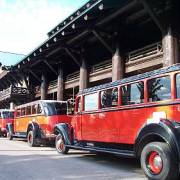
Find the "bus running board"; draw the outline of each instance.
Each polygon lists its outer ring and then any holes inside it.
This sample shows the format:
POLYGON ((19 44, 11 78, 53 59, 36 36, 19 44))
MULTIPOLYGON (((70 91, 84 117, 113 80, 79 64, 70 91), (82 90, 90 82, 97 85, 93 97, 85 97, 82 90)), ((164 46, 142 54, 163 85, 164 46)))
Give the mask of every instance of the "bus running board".
POLYGON ((114 149, 104 148, 97 147, 87 146, 80 146, 66 145, 66 147, 73 149, 82 150, 96 152, 111 153, 109 154, 119 155, 125 157, 134 157, 133 151, 123 150, 114 149))

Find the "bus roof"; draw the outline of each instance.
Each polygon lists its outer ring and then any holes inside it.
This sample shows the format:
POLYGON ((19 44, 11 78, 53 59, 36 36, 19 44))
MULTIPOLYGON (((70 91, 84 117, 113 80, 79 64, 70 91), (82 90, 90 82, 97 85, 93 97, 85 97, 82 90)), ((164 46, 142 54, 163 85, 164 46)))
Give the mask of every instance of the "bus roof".
POLYGON ((67 101, 63 101, 51 100, 36 100, 38 101, 34 101, 24 104, 20 105, 14 108, 17 108, 15 109, 19 108, 30 105, 40 103, 44 103, 42 102, 46 103, 50 103, 53 102, 51 103, 56 102, 63 103, 67 103, 67 101))
POLYGON ((0 109, 0 112, 6 111, 10 112, 9 111, 11 112, 15 110, 11 109, 0 109))
POLYGON ((101 85, 86 89, 83 90, 78 93, 78 94, 82 94, 91 92, 99 90, 108 88, 123 84, 132 82, 143 79, 155 76, 160 75, 171 72, 175 71, 180 70, 180 64, 177 64, 170 66, 162 68, 161 68, 157 70, 152 71, 137 75, 122 79, 114 82, 108 83, 101 85))

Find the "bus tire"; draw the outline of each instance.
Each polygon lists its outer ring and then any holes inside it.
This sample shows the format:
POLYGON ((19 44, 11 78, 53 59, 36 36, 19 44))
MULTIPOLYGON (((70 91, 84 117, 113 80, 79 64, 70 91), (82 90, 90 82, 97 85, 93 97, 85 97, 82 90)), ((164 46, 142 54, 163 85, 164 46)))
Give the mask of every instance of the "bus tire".
POLYGON ((148 144, 147 144, 142 151, 141 156, 141 166, 147 178, 153 180, 173 180, 178 179, 179 175, 179 172, 178 167, 179 169, 178 163, 175 163, 173 157, 173 156, 169 147, 168 144, 161 142, 152 142, 148 144))
POLYGON ((35 147, 35 141, 34 132, 33 131, 29 131, 28 133, 27 140, 29 146, 31 147, 35 147))
POLYGON ((59 154, 67 154, 69 150, 69 148, 67 148, 64 142, 64 139, 61 133, 57 135, 55 143, 56 149, 59 154))
POLYGON ((13 140, 13 137, 11 133, 9 132, 7 132, 7 139, 9 140, 13 140))

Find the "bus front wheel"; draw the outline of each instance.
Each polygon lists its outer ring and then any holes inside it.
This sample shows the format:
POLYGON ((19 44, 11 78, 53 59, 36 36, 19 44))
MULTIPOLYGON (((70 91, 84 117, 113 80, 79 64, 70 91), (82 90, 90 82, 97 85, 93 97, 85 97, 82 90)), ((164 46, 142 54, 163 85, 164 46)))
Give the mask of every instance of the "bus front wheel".
POLYGON ((34 147, 35 145, 35 141, 34 132, 33 131, 29 131, 28 133, 27 140, 28 144, 30 147, 34 147))
POLYGON ((173 156, 169 147, 168 144, 160 142, 154 142, 147 144, 144 148, 141 155, 141 166, 147 178, 153 180, 160 180, 158 179, 165 180, 173 180, 178 179, 179 173, 178 168, 178 164, 174 162, 173 156))
POLYGON ((56 142, 55 143, 56 149, 59 154, 67 154, 69 150, 69 148, 67 148, 64 142, 64 140, 62 134, 58 134, 56 138, 56 142))
POLYGON ((7 132, 7 139, 9 140, 13 140, 13 137, 10 132, 7 132))

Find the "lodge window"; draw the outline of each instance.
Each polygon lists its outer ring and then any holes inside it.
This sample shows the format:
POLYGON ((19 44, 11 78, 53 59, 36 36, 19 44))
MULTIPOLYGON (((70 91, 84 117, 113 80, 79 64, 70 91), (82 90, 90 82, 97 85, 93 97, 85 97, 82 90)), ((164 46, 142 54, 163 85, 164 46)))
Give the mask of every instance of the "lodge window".
POLYGON ((147 84, 148 86, 148 101, 151 102, 166 100, 172 99, 171 98, 171 87, 170 76, 166 76, 164 77, 156 78, 149 80, 147 84))
POLYGON ((31 115, 31 106, 27 106, 27 115, 31 115))
POLYGON ((121 97, 122 105, 126 105, 137 104, 144 103, 144 82, 140 82, 136 83, 127 85, 121 87, 121 97))
POLYGON ((101 108, 116 107, 118 104, 118 88, 112 88, 114 89, 110 89, 103 91, 101 91, 101 102, 100 100, 101 104, 101 108))
POLYGON ((92 93, 94 94, 85 95, 84 98, 84 110, 87 111, 94 110, 98 109, 98 93, 92 93))
POLYGON ((176 77, 176 96, 179 100, 180 96, 180 74, 177 74, 176 77))
POLYGON ((25 108, 24 106, 21 110, 21 116, 25 116, 25 108))

